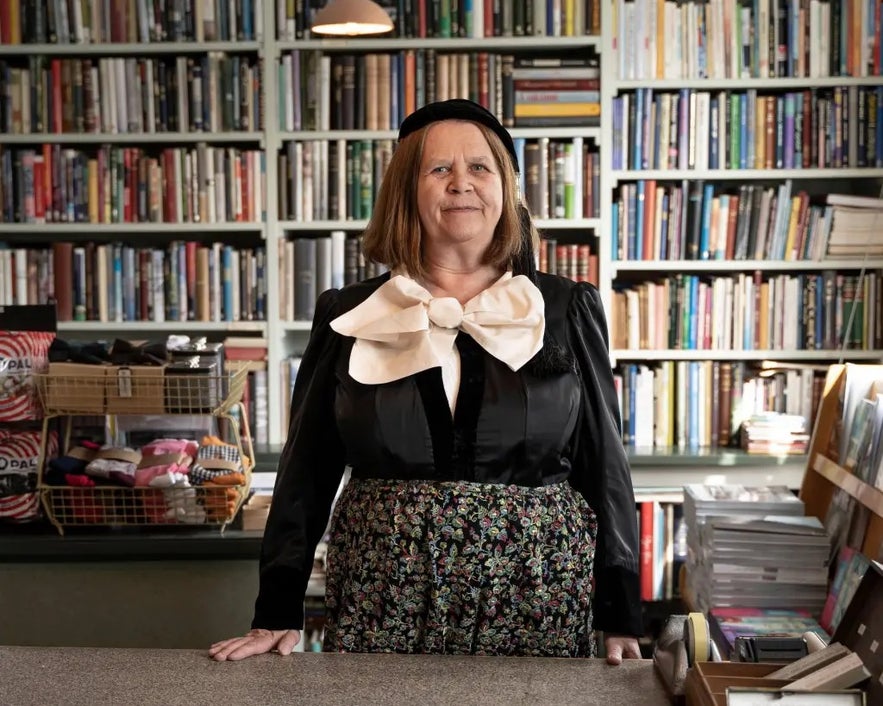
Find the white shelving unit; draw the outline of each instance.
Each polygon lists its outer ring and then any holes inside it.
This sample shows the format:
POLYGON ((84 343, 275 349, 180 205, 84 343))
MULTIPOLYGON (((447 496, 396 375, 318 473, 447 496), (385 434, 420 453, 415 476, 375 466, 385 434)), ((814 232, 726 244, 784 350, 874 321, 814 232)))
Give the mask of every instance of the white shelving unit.
MULTIPOLYGON (((263 37, 258 41, 119 43, 85 44, 33 44, 0 46, 0 59, 21 60, 32 55, 60 58, 198 56, 213 52, 242 55, 257 54, 262 58, 263 130, 246 132, 90 133, 63 134, 49 133, 0 135, 0 145, 11 148, 49 143, 72 147, 101 145, 154 146, 167 144, 185 147, 200 144, 260 148, 266 153, 265 174, 267 213, 264 223, 52 223, 43 225, 0 223, 0 238, 21 245, 24 237, 39 231, 45 242, 63 238, 78 240, 124 238, 129 242, 137 238, 176 238, 213 239, 235 244, 240 237, 260 237, 266 249, 267 322, 132 322, 112 323, 71 321, 59 323, 59 331, 64 335, 85 337, 101 335, 144 336, 192 332, 220 336, 251 333, 266 337, 268 344, 268 402, 270 444, 284 442, 279 416, 288 393, 278 383, 282 361, 289 355, 303 350, 309 335, 310 321, 280 321, 280 287, 278 266, 283 241, 289 236, 319 235, 340 229, 353 236, 365 228, 367 220, 292 221, 281 219, 277 204, 279 177, 276 157, 288 141, 396 139, 397 130, 281 130, 278 123, 280 95, 276 68, 284 52, 295 50, 314 50, 324 53, 392 51, 432 49, 444 52, 527 52, 552 49, 577 52, 602 49, 601 36, 553 37, 536 36, 467 38, 328 38, 285 41, 277 39, 275 1, 263 1, 263 37)), ((602 127, 512 128, 513 137, 563 139, 580 137, 600 145, 602 127)), ((537 223, 542 230, 573 233, 581 240, 601 230, 603 218, 543 219, 537 223)))
POLYGON ((199 54, 210 52, 256 53, 264 48, 264 43, 256 41, 238 41, 192 42, 182 42, 116 43, 23 44, 15 45, 0 45, 0 57, 15 56, 42 55, 59 57, 68 56, 133 56, 199 54))
MULTIPOLYGON (((265 66, 273 66, 283 52, 293 50, 317 50, 328 53, 385 51, 392 52, 413 49, 433 49, 449 52, 507 52, 528 53, 532 51, 553 49, 574 52, 601 49, 600 36, 579 37, 505 37, 459 38, 313 39, 290 41, 271 40, 265 43, 265 66)), ((317 140, 369 140, 396 139, 397 130, 317 130, 281 131, 271 124, 268 128, 265 142, 268 155, 277 153, 285 142, 317 140)), ((276 220, 267 224, 268 231, 267 246, 269 260, 271 249, 278 255, 280 242, 289 234, 305 235, 343 230, 349 235, 358 233, 367 226, 367 220, 302 221, 276 220)), ((303 349, 310 330, 309 322, 289 321, 271 325, 269 360, 270 375, 279 370, 282 360, 291 353, 303 349), (274 330, 283 332, 281 336, 272 334, 274 330)), ((514 138, 568 138, 581 137, 600 145, 601 127, 510 128, 514 138)), ((598 218, 540 219, 536 225, 543 231, 568 231, 580 233, 581 242, 588 242, 591 233, 600 232, 602 220, 598 218)), ((271 439, 279 442, 278 422, 273 415, 282 403, 280 385, 270 385, 271 439)), ((271 110, 269 96, 266 114, 270 123, 275 123, 278 83, 269 80, 269 92, 274 94, 271 110)), ((274 185, 278 177, 275 164, 268 160, 268 184, 272 169, 274 185)), ((268 283, 269 291, 276 293, 278 286, 268 283)), ((274 294, 274 303, 278 312, 279 298, 274 294)))
MULTIPOLYGON (((764 281, 780 275, 809 275, 832 271, 853 274, 883 269, 883 260, 879 256, 863 258, 860 253, 849 259, 801 260, 622 260, 614 250, 613 225, 617 194, 623 184, 656 181, 655 186, 682 186, 683 209, 688 209, 686 187, 700 181, 713 185, 715 197, 724 185, 734 192, 739 185, 777 186, 793 180, 792 195, 803 189, 820 197, 827 193, 876 193, 883 182, 883 169, 871 167, 776 169, 614 169, 614 153, 619 133, 614 134, 614 104, 620 96, 631 95, 630 110, 638 101, 639 91, 652 91, 652 100, 665 93, 680 95, 682 103, 687 91, 708 92, 714 97, 722 93, 739 94, 754 90, 763 95, 844 87, 864 89, 883 85, 883 76, 856 77, 836 76, 805 78, 783 77, 718 78, 621 78, 620 71, 625 75, 648 75, 647 66, 661 66, 668 77, 683 69, 677 63, 689 55, 695 60, 697 55, 672 36, 672 27, 657 26, 656 17, 646 18, 645 13, 654 15, 656 11, 653 2, 645 0, 605 0, 602 13, 602 35, 603 41, 602 82, 601 187, 603 195, 601 205, 599 281, 602 299, 608 312, 611 338, 611 357, 615 365, 656 368, 664 361, 691 362, 713 361, 713 366, 700 367, 698 390, 711 390, 711 370, 722 369, 726 363, 772 361, 787 364, 825 365, 843 360, 860 361, 879 361, 883 355, 882 350, 798 350, 788 349, 762 350, 623 348, 614 335, 633 323, 616 317, 614 288, 633 288, 645 282, 668 282, 672 298, 677 285, 673 275, 700 275, 704 280, 719 277, 734 280, 740 276, 761 273, 764 281), (663 37, 676 48, 670 54, 656 44, 657 37, 663 37), (644 36, 649 36, 649 52, 645 52, 643 62, 635 59, 645 45, 644 36), (635 26, 622 8, 632 5, 635 26), (620 30, 628 36, 616 36, 620 30)), ((726 53, 734 47, 729 37, 713 37, 703 44, 699 56, 704 52, 709 61, 724 61, 713 68, 724 66, 732 72, 731 57, 726 53)), ((691 481, 702 481, 703 473, 691 465, 681 469, 665 471, 673 487, 691 481)), ((634 474, 636 488, 666 486, 665 478, 638 465, 634 474)), ((681 323, 668 313, 655 311, 649 315, 649 323, 643 321, 643 309, 640 337, 647 335, 653 345, 652 335, 659 323, 652 315, 668 317, 672 331, 681 323), (643 328, 646 324, 650 329, 649 336, 643 328)), ((768 476, 746 467, 739 470, 739 482, 771 482, 780 475, 768 476)), ((636 109, 638 116, 622 115, 622 131, 628 131, 633 119, 651 120, 636 109)), ((677 12, 658 16, 659 23, 678 22, 677 13, 689 9, 680 5, 677 12)), ((670 367, 661 375, 663 384, 667 384, 671 375, 680 375, 681 367, 670 367)), ((689 382, 677 379, 678 394, 690 395, 693 390, 683 393, 683 388, 694 385, 695 378, 689 378, 689 382)), ((715 128, 724 129, 723 120, 700 134, 715 136, 715 128)), ((643 136, 652 140, 654 127, 652 121, 643 136)), ((689 146, 681 142, 678 152, 693 147, 692 140, 689 146)), ((685 128, 681 122, 676 128, 682 136, 685 128)), ((715 300, 714 316, 721 316, 715 300)), ((731 108, 725 103, 719 108, 722 112, 731 108)), ((692 114, 687 132, 693 129, 692 114)), ((674 117, 670 123, 673 133, 675 129, 674 117)), ((642 222, 636 227, 640 238, 642 222)), ((658 121, 660 117, 655 112, 650 114, 658 121)), ((630 162, 622 160, 621 165, 631 166, 630 162)), ((654 141, 653 147, 665 154, 654 141)), ((843 113, 848 111, 844 97, 843 113)), ((875 118, 869 115, 865 119, 873 122, 875 118)), ((681 411, 685 418, 690 413, 681 411)))
MULTIPOLYGON (((246 132, 209 132, 2 135, 0 142, 4 147, 49 142, 64 145, 194 145, 200 143, 229 146, 235 144, 265 150, 267 211, 264 223, 142 223, 106 224, 66 223, 38 226, 27 224, 0 224, 0 241, 8 237, 18 243, 37 230, 49 238, 145 237, 213 238, 234 244, 240 238, 260 238, 266 247, 267 322, 131 322, 111 324, 92 322, 62 322, 60 332, 85 335, 114 332, 128 335, 194 331, 220 335, 250 332, 267 338, 269 434, 271 445, 284 441, 279 418, 287 392, 277 383, 283 359, 303 349, 309 334, 310 322, 280 320, 280 287, 278 266, 283 241, 291 235, 325 234, 339 229, 353 235, 365 228, 367 220, 290 221, 282 218, 276 202, 279 180, 276 156, 288 141, 395 139, 396 130, 281 130, 278 122, 280 97, 277 65, 285 51, 312 50, 328 53, 431 49, 447 52, 530 52, 555 48, 575 54, 593 49, 601 56, 601 127, 511 128, 514 138, 582 138, 596 142, 601 153, 600 218, 542 219, 537 225, 546 232, 567 231, 596 246, 599 264, 599 285, 611 327, 617 325, 610 316, 613 285, 625 278, 662 276, 675 270, 685 273, 793 272, 883 267, 883 260, 779 261, 617 261, 611 248, 612 196, 619 183, 638 180, 779 181, 787 179, 826 181, 847 187, 856 180, 881 179, 883 172, 879 169, 613 170, 612 165, 612 106, 615 96, 650 86, 657 91, 688 89, 742 90, 749 89, 790 90, 848 85, 878 86, 882 78, 789 78, 620 80, 617 73, 611 0, 602 3, 600 36, 571 37, 399 38, 279 40, 276 35, 276 1, 263 1, 263 37, 261 41, 0 45, 0 59, 13 59, 42 54, 51 57, 91 57, 198 56, 212 51, 262 57, 263 130, 246 132)), ((837 357, 830 351, 612 350, 614 361, 709 360, 778 360, 829 362, 837 357)), ((848 351, 852 360, 872 360, 880 357, 880 351, 848 351)))

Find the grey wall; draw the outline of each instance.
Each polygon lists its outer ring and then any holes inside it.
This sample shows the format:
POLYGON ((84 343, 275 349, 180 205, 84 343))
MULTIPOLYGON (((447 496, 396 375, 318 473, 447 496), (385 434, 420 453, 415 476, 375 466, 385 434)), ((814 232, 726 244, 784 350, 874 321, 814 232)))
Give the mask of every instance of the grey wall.
POLYGON ((258 580, 257 560, 110 561, 92 562, 0 563, 0 644, 17 645, 111 647, 206 648, 214 641, 244 633, 249 629, 258 580))

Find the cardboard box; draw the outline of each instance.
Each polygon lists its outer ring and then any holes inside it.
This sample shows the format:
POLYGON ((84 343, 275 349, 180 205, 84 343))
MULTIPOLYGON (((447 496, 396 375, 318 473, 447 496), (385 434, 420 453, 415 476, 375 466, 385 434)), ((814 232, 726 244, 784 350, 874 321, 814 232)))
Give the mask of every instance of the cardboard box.
POLYGON ((767 663, 714 662, 698 662, 688 670, 685 682, 685 695, 688 706, 727 706, 727 687, 767 687, 780 688, 788 685, 788 680, 778 680, 765 677, 784 665, 767 663))
POLYGON ((107 373, 107 412, 111 414, 165 414, 164 395, 164 366, 121 366, 110 366, 107 373))
POLYGON ((254 494, 242 508, 242 530, 262 530, 265 528, 271 502, 273 496, 264 494, 254 494))
POLYGON ((48 374, 44 381, 41 396, 46 413, 51 414, 104 414, 106 409, 106 376, 109 366, 62 362, 51 362, 48 367, 48 374))

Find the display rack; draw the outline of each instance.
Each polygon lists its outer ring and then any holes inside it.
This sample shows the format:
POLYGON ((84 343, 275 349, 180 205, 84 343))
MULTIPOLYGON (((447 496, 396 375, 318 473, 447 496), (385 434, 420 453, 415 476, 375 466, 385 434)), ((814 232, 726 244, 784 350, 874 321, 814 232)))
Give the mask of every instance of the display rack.
MULTIPOLYGON (((218 525, 222 531, 235 517, 248 495, 254 463, 254 455, 246 408, 242 401, 248 373, 244 368, 226 375, 168 374, 161 368, 126 369, 122 371, 95 366, 91 375, 34 374, 35 384, 44 412, 39 463, 38 491, 47 517, 60 533, 71 526, 125 526, 218 525), (53 424, 62 420, 61 454, 72 452, 72 419, 81 415, 119 415, 193 415, 214 417, 236 451, 237 459, 197 458, 200 467, 237 481, 213 481, 197 484, 140 487, 99 483, 89 487, 58 485, 48 482, 48 442, 53 424), (149 375, 137 374, 149 370, 149 375)), ((126 458, 127 451, 115 450, 113 458, 123 461, 137 461, 134 457, 126 458)))
MULTIPOLYGON (((857 367, 844 364, 836 364, 829 367, 809 452, 808 463, 799 495, 804 502, 807 514, 825 521, 836 490, 841 489, 868 511, 861 546, 856 547, 870 558, 880 560, 883 556, 883 493, 877 485, 872 485, 848 470, 838 458, 834 446, 838 433, 848 433, 840 427, 842 400, 850 367, 857 367)), ((879 378, 883 380, 883 365, 859 367, 876 371, 879 378)))

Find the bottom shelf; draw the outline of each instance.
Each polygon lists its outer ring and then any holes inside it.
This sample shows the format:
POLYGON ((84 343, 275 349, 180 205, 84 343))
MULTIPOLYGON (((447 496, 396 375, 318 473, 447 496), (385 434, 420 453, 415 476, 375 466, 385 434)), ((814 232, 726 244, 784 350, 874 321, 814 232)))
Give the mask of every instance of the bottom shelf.
POLYGON ((247 485, 230 486, 197 486, 160 488, 146 487, 42 487, 41 498, 47 517, 61 532, 64 527, 81 526, 124 526, 128 525, 147 526, 178 524, 191 525, 226 525, 234 518, 248 492, 247 485))

